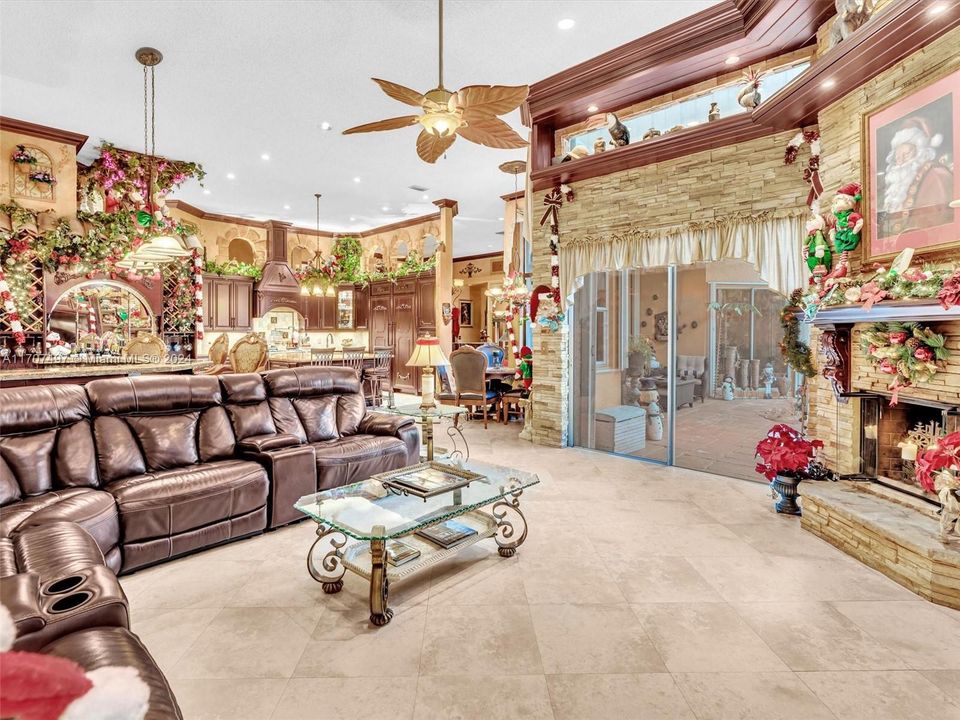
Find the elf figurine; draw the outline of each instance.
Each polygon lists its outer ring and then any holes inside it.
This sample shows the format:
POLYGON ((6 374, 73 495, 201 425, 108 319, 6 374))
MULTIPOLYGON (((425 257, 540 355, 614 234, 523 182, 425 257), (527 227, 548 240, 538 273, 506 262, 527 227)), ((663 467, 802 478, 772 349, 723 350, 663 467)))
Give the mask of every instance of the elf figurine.
POLYGON ((832 251, 829 243, 824 235, 825 222, 822 216, 816 215, 806 223, 806 234, 804 253, 807 265, 811 273, 810 284, 820 284, 824 276, 832 269, 832 251))
POLYGON ((835 221, 830 233, 835 250, 841 253, 840 264, 846 270, 850 252, 858 247, 860 239, 860 233, 863 227, 864 219, 856 210, 857 205, 861 199, 861 186, 859 182, 853 182, 839 188, 833 199, 831 208, 835 221))
POLYGON ((519 367, 522 384, 523 391, 529 391, 532 383, 533 354, 529 347, 524 346, 521 351, 521 361, 519 367))

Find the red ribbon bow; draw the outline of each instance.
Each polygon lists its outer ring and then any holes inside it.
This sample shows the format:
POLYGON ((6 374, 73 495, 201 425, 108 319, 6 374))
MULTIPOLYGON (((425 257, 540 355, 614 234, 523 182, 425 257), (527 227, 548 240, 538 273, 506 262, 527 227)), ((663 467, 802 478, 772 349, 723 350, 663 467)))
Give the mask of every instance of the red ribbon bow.
POLYGON ((880 289, 875 281, 870 281, 861 287, 859 301, 863 303, 863 307, 865 311, 870 311, 873 305, 877 302, 889 297, 887 291, 880 289))
POLYGON ((551 226, 557 226, 559 223, 558 209, 563 205, 563 196, 559 187, 555 187, 544 197, 543 204, 547 207, 540 221, 542 227, 549 218, 551 226))
POLYGON ((810 190, 808 194, 807 203, 808 207, 812 207, 814 200, 818 198, 823 192, 824 188, 817 168, 809 167, 804 170, 803 175, 804 179, 810 186, 810 190))

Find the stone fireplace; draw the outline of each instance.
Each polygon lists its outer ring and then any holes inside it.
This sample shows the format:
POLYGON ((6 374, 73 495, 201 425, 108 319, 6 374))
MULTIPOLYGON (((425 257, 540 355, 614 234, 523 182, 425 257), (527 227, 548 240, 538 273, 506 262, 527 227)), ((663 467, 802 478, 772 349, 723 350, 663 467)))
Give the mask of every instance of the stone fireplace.
POLYGON ((939 533, 940 504, 936 496, 923 490, 915 480, 912 463, 926 438, 960 429, 960 307, 944 311, 936 304, 886 302, 875 305, 868 314, 859 306, 840 306, 822 310, 815 318, 812 339, 820 351, 816 361, 821 375, 811 380, 808 391, 810 405, 808 433, 825 441, 823 460, 842 478, 838 483, 803 482, 801 526, 933 602, 960 609, 960 539, 940 540, 939 533), (946 337, 950 357, 931 381, 900 389, 897 403, 891 407, 890 376, 882 374, 860 350, 860 333, 872 323, 884 321, 919 321, 946 337))

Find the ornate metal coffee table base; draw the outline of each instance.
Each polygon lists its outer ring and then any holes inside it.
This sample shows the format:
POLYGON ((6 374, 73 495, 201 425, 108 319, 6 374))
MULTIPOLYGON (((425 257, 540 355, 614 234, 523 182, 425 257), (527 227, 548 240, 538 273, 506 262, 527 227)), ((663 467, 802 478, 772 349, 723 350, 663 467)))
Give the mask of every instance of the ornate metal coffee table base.
MULTIPOLYGON (((519 499, 523 489, 519 489, 493 504, 490 513, 475 509, 459 519, 468 521, 479 532, 459 544, 447 549, 438 548, 423 552, 420 559, 390 570, 387 559, 386 540, 378 539, 356 543, 344 549, 346 537, 339 531, 318 524, 317 537, 307 554, 307 566, 311 576, 321 584, 325 593, 337 593, 343 588, 343 574, 348 569, 369 580, 370 622, 376 626, 384 626, 392 620, 395 612, 388 606, 390 575, 396 580, 405 578, 426 567, 433 565, 486 538, 493 537, 498 546, 498 553, 505 558, 513 557, 528 535, 525 518, 519 508, 519 499), (326 549, 325 541, 330 549, 318 559, 319 553, 326 549), (369 553, 369 565, 366 557, 369 553)), ((383 526, 375 526, 371 534, 381 536, 386 534, 383 526)))

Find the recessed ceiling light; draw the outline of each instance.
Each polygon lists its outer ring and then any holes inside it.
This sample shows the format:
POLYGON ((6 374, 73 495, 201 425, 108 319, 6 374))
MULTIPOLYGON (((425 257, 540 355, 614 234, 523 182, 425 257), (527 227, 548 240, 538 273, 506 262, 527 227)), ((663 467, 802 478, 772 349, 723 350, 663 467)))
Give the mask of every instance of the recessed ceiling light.
POLYGON ((422 197, 422 198, 424 201, 428 201, 429 199, 429 195, 425 194, 422 197))
POLYGON ((929 7, 928 12, 932 15, 938 15, 946 11, 947 7, 947 3, 943 2, 936 2, 929 7))
POLYGON ((355 183, 359 183, 361 182, 361 178, 359 177, 354 177, 353 180, 355 183))
POLYGON ((567 30, 572 29, 575 25, 575 20, 568 18, 563 18, 558 23, 558 28, 562 30, 567 30))
POLYGON ((325 131, 329 131, 332 127, 331 123, 325 121, 320 124, 320 128, 325 131))
POLYGON ((264 153, 260 155, 261 159, 265 161, 269 161, 270 160, 270 156, 268 153, 264 153))
POLYGON ((348 219, 352 222, 353 222, 357 219, 355 217, 351 217, 348 219))
POLYGON ((594 104, 592 104, 587 107, 587 111, 591 113, 596 113, 598 110, 598 106, 594 104))
POLYGON ((384 205, 386 206, 382 206, 382 211, 385 212, 389 212, 390 209, 389 206, 384 205))
POLYGON ((821 84, 821 88, 828 89, 835 87, 836 83, 835 79, 832 78, 824 80, 821 84))
POLYGON ((498 220, 499 221, 503 221, 504 219, 503 217, 499 217, 498 220))
POLYGON ((234 180, 236 176, 235 175, 235 174, 231 172, 226 174, 226 178, 230 180, 234 180))
POLYGON ((202 190, 203 194, 207 195, 211 194, 211 190, 207 189, 202 190))
POLYGON ((284 204, 286 205, 283 205, 283 209, 286 210, 290 210, 291 208, 292 207, 288 204, 284 204))
POLYGON ((740 57, 735 55, 730 55, 725 60, 725 64, 732 65, 736 64, 740 61, 740 57))

